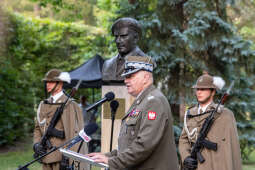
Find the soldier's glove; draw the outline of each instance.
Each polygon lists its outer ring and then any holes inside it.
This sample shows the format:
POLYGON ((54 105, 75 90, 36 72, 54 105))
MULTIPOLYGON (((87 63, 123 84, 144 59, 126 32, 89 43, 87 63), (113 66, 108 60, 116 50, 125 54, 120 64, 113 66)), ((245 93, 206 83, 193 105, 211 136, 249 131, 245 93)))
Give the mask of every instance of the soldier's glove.
POLYGON ((195 159, 190 156, 186 157, 183 163, 184 169, 187 170, 193 170, 197 169, 197 167, 198 163, 196 159, 195 159))
POLYGON ((35 143, 33 147, 33 149, 35 153, 35 155, 34 153, 35 157, 41 156, 42 155, 46 153, 47 152, 45 148, 39 143, 35 143))

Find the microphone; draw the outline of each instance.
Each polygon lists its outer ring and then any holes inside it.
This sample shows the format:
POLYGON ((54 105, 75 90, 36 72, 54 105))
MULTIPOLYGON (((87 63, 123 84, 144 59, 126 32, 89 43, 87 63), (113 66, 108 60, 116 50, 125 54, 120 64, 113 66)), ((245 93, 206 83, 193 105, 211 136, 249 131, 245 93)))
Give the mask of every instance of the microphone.
POLYGON ((67 147, 67 149, 71 148, 74 145, 79 142, 83 140, 84 141, 87 143, 91 140, 91 137, 90 136, 98 129, 98 125, 95 123, 90 123, 83 128, 85 129, 82 129, 79 133, 79 135, 74 138, 73 139, 67 147))
POLYGON ((91 110, 95 107, 96 107, 101 104, 105 102, 105 101, 109 101, 113 100, 115 96, 113 92, 107 92, 109 93, 105 94, 104 98, 103 98, 95 103, 85 108, 86 112, 87 112, 91 110))

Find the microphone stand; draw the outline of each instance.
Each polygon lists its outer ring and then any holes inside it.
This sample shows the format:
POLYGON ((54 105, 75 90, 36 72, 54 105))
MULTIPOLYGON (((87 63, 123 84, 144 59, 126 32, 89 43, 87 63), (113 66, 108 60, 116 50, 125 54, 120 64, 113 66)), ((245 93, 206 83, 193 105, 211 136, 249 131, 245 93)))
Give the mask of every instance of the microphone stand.
POLYGON ((112 143, 113 135, 114 125, 115 117, 115 113, 112 112, 111 118, 112 122, 111 127, 111 132, 110 145, 110 153, 112 150, 112 143))
POLYGON ((17 170, 26 170, 28 166, 39 160, 53 152, 70 143, 74 138, 71 139, 59 146, 58 147, 54 146, 53 147, 49 152, 47 152, 33 160, 29 162, 23 166, 19 166, 17 170))
POLYGON ((112 150, 112 141, 113 143, 112 139, 113 141, 113 136, 114 124, 116 112, 119 105, 119 102, 115 100, 114 100, 110 103, 111 111, 111 118, 112 122, 111 127, 111 131, 110 146, 110 153, 112 150))

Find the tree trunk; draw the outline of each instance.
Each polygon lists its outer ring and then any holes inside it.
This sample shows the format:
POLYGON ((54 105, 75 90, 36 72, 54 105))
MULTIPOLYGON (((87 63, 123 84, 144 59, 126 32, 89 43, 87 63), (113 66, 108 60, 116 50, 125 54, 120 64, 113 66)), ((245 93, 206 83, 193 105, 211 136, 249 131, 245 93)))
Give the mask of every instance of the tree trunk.
POLYGON ((137 0, 128 0, 130 4, 134 4, 136 1, 137 0))
POLYGON ((7 21, 8 19, 5 14, 2 8, 0 6, 0 63, 3 56, 4 58, 7 46, 7 36, 8 36, 7 32, 6 28, 7 30, 8 21, 7 21))
MULTIPOLYGON (((183 122, 184 118, 186 104, 185 101, 185 92, 184 88, 180 88, 179 92, 179 98, 180 102, 179 109, 179 116, 180 122, 183 122)), ((183 82, 181 81, 185 80, 184 77, 184 63, 181 63, 180 66, 179 81, 179 83, 180 87, 183 87, 183 82)))
POLYGON ((39 4, 35 4, 34 7, 34 12, 35 16, 40 17, 40 14, 41 8, 39 4))

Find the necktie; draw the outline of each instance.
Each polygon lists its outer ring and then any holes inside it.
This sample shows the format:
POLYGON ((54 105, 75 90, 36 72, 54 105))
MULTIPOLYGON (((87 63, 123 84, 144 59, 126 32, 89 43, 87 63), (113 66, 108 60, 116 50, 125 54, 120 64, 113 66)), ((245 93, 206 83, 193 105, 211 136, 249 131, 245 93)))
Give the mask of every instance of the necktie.
POLYGON ((202 114, 203 112, 201 107, 198 111, 198 114, 202 114))
POLYGON ((125 60, 124 57, 120 57, 118 60, 117 65, 116 75, 120 77, 122 73, 123 73, 125 60))

